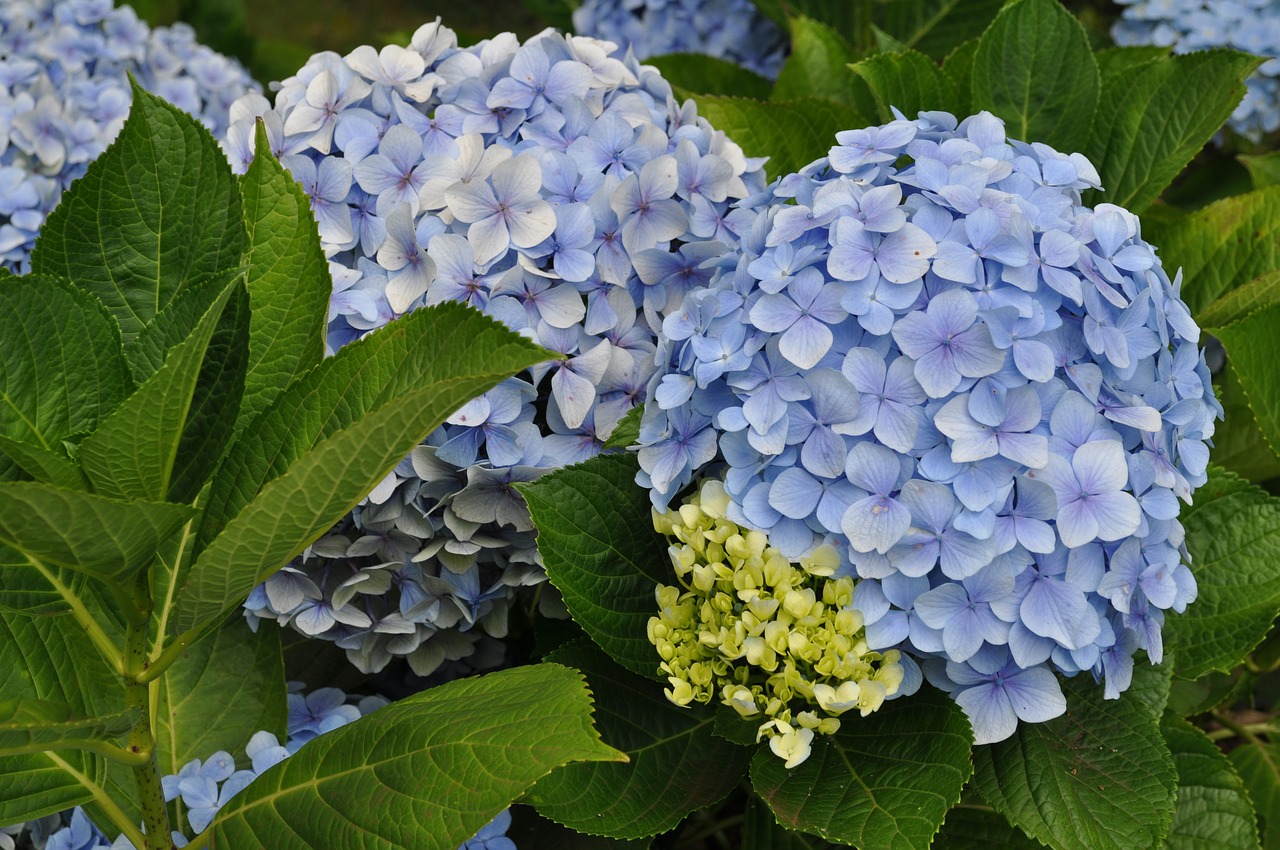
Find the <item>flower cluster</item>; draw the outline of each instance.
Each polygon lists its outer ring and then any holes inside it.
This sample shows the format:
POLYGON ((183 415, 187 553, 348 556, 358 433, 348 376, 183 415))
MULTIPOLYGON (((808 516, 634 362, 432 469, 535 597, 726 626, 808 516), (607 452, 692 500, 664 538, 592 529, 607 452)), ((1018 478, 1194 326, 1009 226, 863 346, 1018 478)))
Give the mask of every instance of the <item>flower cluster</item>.
MULTIPOLYGON (((898 692, 907 673, 898 650, 877 653, 867 648, 861 614, 852 607, 855 583, 851 577, 830 578, 840 561, 833 547, 821 545, 802 557, 798 568, 770 544, 763 532, 740 527, 726 516, 731 500, 722 483, 710 478, 676 511, 654 513, 655 529, 677 541, 668 549, 681 587, 658 585, 655 595, 661 612, 648 622, 648 637, 661 658, 660 670, 668 676, 667 699, 678 705, 707 704, 717 697, 743 717, 760 722, 757 738, 769 737, 772 751, 791 768, 806 760, 815 733, 833 735, 840 727, 839 715, 856 708, 865 717, 898 692)), ((918 671, 908 659, 906 666, 913 674, 904 691, 913 691, 919 683, 918 671)))
POLYGON ((724 478, 730 521, 767 533, 770 544, 792 561, 829 544, 839 553, 839 574, 858 574, 853 606, 863 613, 869 648, 901 647, 927 660, 924 672, 968 710, 980 743, 1003 739, 1022 721, 1039 722, 1061 713, 1065 703, 1053 672, 1103 677, 1108 698, 1128 688, 1137 647, 1159 663, 1164 612, 1182 610, 1196 595, 1178 520, 1179 502, 1206 480, 1207 444, 1221 411, 1196 344, 1199 331, 1132 214, 1114 205, 1081 206, 1080 191, 1098 187, 1098 175, 1084 156, 1006 139, 1002 122, 985 112, 960 122, 947 113, 922 113, 919 119, 840 133, 829 156, 778 182, 738 253, 720 258, 720 276, 664 322, 659 355, 666 367, 654 382, 641 427, 640 480, 660 508, 698 474, 724 478))
POLYGON ((231 101, 258 87, 239 64, 197 43, 194 31, 185 24, 149 29, 128 6, 113 8, 112 0, 5 0, 0 17, 0 268, 24 272, 40 226, 59 201, 62 193, 116 137, 129 111, 131 95, 126 72, 134 74, 139 84, 197 117, 216 135, 225 131, 231 101))
POLYGON ((1254 141, 1280 128, 1280 57, 1280 5, 1270 0, 1122 0, 1116 0, 1126 8, 1112 29, 1112 37, 1120 46, 1155 45, 1172 48, 1177 53, 1224 47, 1235 49, 1269 58, 1246 80, 1246 94, 1227 122, 1233 130, 1254 141))
POLYGON ((503 636, 516 589, 544 581, 527 509, 512 485, 598 453, 622 416, 645 398, 660 321, 710 276, 701 263, 737 245, 737 224, 748 212, 730 206, 764 188, 760 164, 698 116, 692 102, 679 105, 659 73, 617 53, 611 43, 546 31, 522 44, 510 33, 460 49, 454 33, 437 22, 418 28, 409 46, 361 47, 344 56, 321 52, 279 87, 274 106, 255 94, 235 103, 225 147, 238 169, 251 162, 254 118, 263 116, 273 149, 309 194, 334 280, 328 339, 333 350, 418 306, 449 300, 466 302, 566 358, 506 381, 458 410, 383 482, 347 520, 247 600, 252 617, 277 619, 308 635, 338 642, 362 671, 380 670, 392 657, 406 657, 416 673, 427 675, 445 660, 468 657, 480 635, 503 636))
POLYGON ((785 59, 788 43, 785 33, 748 0, 590 0, 586 0, 573 12, 573 23, 577 33, 611 41, 631 49, 639 59, 674 53, 699 53, 734 62, 770 79, 776 79, 785 59))

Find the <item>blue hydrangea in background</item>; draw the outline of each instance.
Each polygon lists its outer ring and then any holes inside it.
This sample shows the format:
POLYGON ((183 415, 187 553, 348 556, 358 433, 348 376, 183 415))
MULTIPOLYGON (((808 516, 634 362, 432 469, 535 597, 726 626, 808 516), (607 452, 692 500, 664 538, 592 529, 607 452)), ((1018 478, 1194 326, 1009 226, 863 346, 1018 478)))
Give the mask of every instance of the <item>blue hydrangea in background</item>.
POLYGON ((699 53, 734 62, 770 79, 776 78, 785 60, 788 44, 785 32, 760 12, 750 0, 586 0, 573 12, 573 24, 578 33, 608 40, 629 48, 641 59, 672 53, 699 53))
POLYGON ((839 134, 829 156, 774 184, 771 204, 758 210, 740 251, 719 258, 717 278, 664 320, 658 358, 667 366, 655 378, 640 430, 640 478, 661 508, 696 477, 721 476, 732 499, 730 520, 768 533, 769 543, 794 560, 825 542, 838 548, 844 572, 860 577, 855 594, 871 649, 901 647, 924 662, 924 673, 967 710, 980 744, 1007 738, 1020 720, 1041 723, 1066 709, 1056 674, 1094 674, 1112 699, 1129 687, 1137 648, 1159 663, 1165 612, 1182 610, 1196 596, 1177 513, 1206 477, 1208 442, 1221 411, 1196 344, 1200 333, 1133 214, 1113 205, 1081 206, 1080 191, 1098 187, 1098 174, 1084 156, 1006 139, 1002 122, 986 112, 958 122, 947 113, 922 113, 919 118, 839 134))
POLYGON ((26 271, 38 229, 66 189, 116 137, 130 109, 131 97, 126 72, 133 74, 144 88, 166 99, 198 118, 217 136, 227 129, 230 104, 245 93, 259 89, 239 63, 197 43, 193 29, 184 24, 150 29, 127 5, 114 8, 110 0, 4 0, 0 24, 0 266, 12 271, 26 271))
POLYGON ((437 22, 420 27, 409 45, 319 54, 278 87, 273 105, 257 94, 234 103, 225 148, 237 169, 249 164, 255 117, 263 116, 274 151, 309 193, 334 282, 328 334, 332 350, 423 304, 462 300, 566 357, 504 382, 457 411, 399 466, 343 523, 249 596, 250 622, 272 618, 307 635, 336 642, 360 670, 373 672, 400 656, 421 676, 449 661, 472 659, 478 669, 501 660, 501 639, 518 589, 544 582, 528 511, 512 485, 597 454, 622 417, 646 397, 659 325, 690 291, 710 279, 703 262, 735 247, 749 210, 733 208, 765 186, 760 164, 698 116, 692 102, 679 104, 661 75, 603 41, 546 31, 522 44, 510 33, 460 49, 455 34, 437 22))
POLYGON ((1113 26, 1112 36, 1119 45, 1156 45, 1170 47, 1178 54, 1224 46, 1268 58, 1246 81, 1247 92, 1228 120, 1228 127, 1254 141, 1280 128, 1280 45, 1280 4, 1272 0, 1117 0, 1124 8, 1121 19, 1113 26))

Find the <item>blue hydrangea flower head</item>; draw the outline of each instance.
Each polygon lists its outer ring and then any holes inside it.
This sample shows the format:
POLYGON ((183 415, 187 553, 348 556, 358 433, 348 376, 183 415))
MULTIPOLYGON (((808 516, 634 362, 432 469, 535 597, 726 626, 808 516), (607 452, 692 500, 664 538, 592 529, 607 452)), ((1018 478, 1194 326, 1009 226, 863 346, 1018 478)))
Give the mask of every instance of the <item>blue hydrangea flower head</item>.
POLYGON ((546 31, 523 43, 507 33, 466 48, 438 21, 417 29, 408 45, 319 54, 277 87, 274 102, 253 94, 234 103, 224 146, 237 170, 251 162, 254 118, 263 117, 273 150, 308 192, 333 278, 327 339, 333 350, 422 305, 461 300, 566 357, 508 380, 459 409, 387 477, 351 516, 248 598, 251 623, 267 618, 340 645, 359 668, 371 673, 402 656, 419 676, 457 662, 496 663, 510 608, 520 589, 544 581, 529 514, 514 485, 597 454, 622 417, 646 398, 659 326, 689 292, 706 285, 705 261, 737 247, 747 203, 765 188, 761 165, 698 115, 692 101, 680 104, 659 74, 607 41, 546 31))
POLYGON ((26 271, 38 228, 60 200, 62 193, 115 138, 126 119, 132 98, 126 73, 133 73, 140 85, 192 114, 218 137, 227 130, 231 102, 259 88, 240 64, 196 42, 194 30, 184 24, 151 29, 127 6, 114 7, 108 0, 7 0, 0 9, 0 165, 0 265, 12 271, 26 271))
POLYGON ((776 79, 786 57, 788 44, 785 32, 748 0, 597 0, 585 0, 573 13, 574 28, 579 34, 608 40, 630 49, 640 59, 672 53, 699 53, 734 62, 770 79, 776 79))
POLYGON ((661 510, 696 479, 723 479, 730 521, 764 532, 772 545, 793 561, 827 544, 840 555, 839 573, 859 578, 854 594, 871 650, 902 649, 966 709, 980 743, 1001 740, 1022 722, 1042 722, 1064 710, 1057 675, 1093 674, 1113 699, 1129 686, 1136 649, 1160 662, 1162 620, 1196 598, 1177 510, 1206 479, 1207 447, 1222 409, 1213 395, 1195 324, 1135 216, 1115 205, 1082 206, 1081 191, 1100 186, 1087 158, 1006 138, 1003 124, 987 112, 960 121, 946 113, 922 113, 918 119, 840 133, 830 155, 773 184, 770 204, 745 212, 740 250, 709 261, 717 276, 665 320, 640 433, 640 480, 661 510))
POLYGON ((1154 45, 1167 47, 1178 53, 1224 47, 1268 58, 1247 80, 1244 98, 1231 115, 1228 124, 1234 131, 1254 141, 1280 128, 1280 28, 1280 5, 1270 0, 1116 0, 1125 8, 1112 29, 1112 36, 1119 46, 1154 45))

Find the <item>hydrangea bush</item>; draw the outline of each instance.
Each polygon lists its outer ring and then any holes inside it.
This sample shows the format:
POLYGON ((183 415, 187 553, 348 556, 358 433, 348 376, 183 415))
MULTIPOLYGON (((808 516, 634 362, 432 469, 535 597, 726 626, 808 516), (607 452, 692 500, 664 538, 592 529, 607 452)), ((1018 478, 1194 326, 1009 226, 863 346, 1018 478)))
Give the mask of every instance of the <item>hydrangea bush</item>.
POLYGON ((777 77, 787 54, 787 35, 749 0, 597 0, 586 0, 573 11, 573 26, 579 34, 608 40, 631 50, 640 59, 674 53, 699 53, 734 62, 770 79, 777 77))
POLYGON ((468 658, 486 637, 502 638, 518 590, 544 580, 529 516, 513 485, 597 454, 626 412, 645 400, 660 321, 710 276, 701 263, 737 245, 742 200, 764 187, 760 165, 698 115, 692 103, 679 104, 661 75, 599 40, 545 32, 521 45, 510 33, 461 49, 454 33, 437 22, 418 28, 409 46, 361 47, 344 56, 320 53, 278 87, 274 107, 257 94, 234 103, 226 149, 238 169, 249 165, 254 119, 264 117, 274 151, 308 192, 334 282, 327 333, 331 349, 341 347, 421 305, 452 301, 470 304, 566 358, 509 380, 457 411, 399 466, 346 521, 249 597, 251 620, 276 619, 309 636, 337 642, 357 667, 369 673, 402 656, 422 676, 446 661, 468 658))
POLYGON ((113 7, 111 0, 6 0, 0 19, 0 189, 0 266, 12 271, 25 270, 41 224, 58 203, 62 193, 116 137, 128 113, 131 97, 127 74, 132 74, 143 87, 186 110, 218 136, 227 130, 231 102, 258 87, 241 65, 196 42, 194 30, 184 24, 150 29, 129 6, 113 7))
POLYGON ((1208 2, 1204 0, 1165 0, 1159 3, 1148 0, 1116 0, 1125 8, 1110 32, 1118 45, 1158 45, 1182 53, 1224 47, 1235 49, 1269 58, 1246 80, 1247 91, 1231 115, 1229 126, 1236 132, 1255 142, 1280 128, 1280 59, 1275 58, 1280 49, 1280 7, 1270 0, 1231 0, 1227 2, 1208 2))

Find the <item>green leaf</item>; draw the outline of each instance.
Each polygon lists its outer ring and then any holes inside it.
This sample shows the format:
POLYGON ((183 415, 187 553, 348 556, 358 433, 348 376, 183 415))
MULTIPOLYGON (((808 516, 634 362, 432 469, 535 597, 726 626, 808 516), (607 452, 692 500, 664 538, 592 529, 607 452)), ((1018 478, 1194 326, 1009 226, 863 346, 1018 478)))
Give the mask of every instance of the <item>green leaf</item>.
MULTIPOLYGON (((0 692, 8 699, 41 701, 61 704, 74 713, 88 717, 113 715, 123 709, 118 678, 104 666, 82 630, 68 627, 60 617, 32 617, 0 613, 0 692)), ((83 751, 10 756, 0 756, 0 822, 11 824, 51 814, 88 802, 100 791, 106 774, 104 761, 83 751)))
POLYGON ((578 831, 626 839, 643 838, 672 830, 689 813, 718 803, 737 786, 745 774, 751 752, 711 735, 712 710, 706 707, 682 708, 665 699, 661 685, 623 670, 590 641, 582 641, 551 653, 547 660, 581 670, 596 700, 595 721, 604 741, 628 755, 628 763, 574 763, 558 769, 538 782, 524 797, 543 815, 578 831))
POLYGON ((1198 729, 1176 715, 1166 714, 1161 727, 1178 771, 1177 801, 1172 824, 1164 845, 1167 850, 1258 850, 1260 846, 1254 811, 1245 787, 1226 755, 1198 729))
POLYGON ((104 741, 120 736, 131 728, 139 715, 132 711, 124 711, 102 717, 86 717, 65 704, 42 700, 18 699, 2 699, 0 703, 0 755, 7 755, 17 751, 29 751, 37 747, 56 750, 68 743, 87 740, 104 741))
MULTIPOLYGON (((874 100, 864 82, 851 72, 849 65, 858 58, 850 44, 836 31, 821 22, 801 15, 789 19, 792 51, 781 70, 771 96, 774 101, 794 100, 800 98, 822 98, 847 105, 863 116, 874 116, 876 109, 874 100)), ((840 129, 855 129, 851 126, 840 129)))
POLYGON ((206 759, 218 750, 240 754, 253 734, 263 729, 284 740, 287 714, 285 675, 278 628, 261 628, 255 634, 240 617, 227 622, 215 635, 194 645, 159 679, 155 700, 157 758, 161 775, 173 775, 194 758, 206 759))
POLYGON ((1213 334, 1222 342, 1237 376, 1254 419, 1273 454, 1280 453, 1280 374, 1276 369, 1276 358, 1280 348, 1280 341, 1275 338, 1275 329, 1280 318, 1280 303, 1252 313, 1248 318, 1224 327, 1212 329, 1213 334))
POLYGON ((907 48, 917 50, 939 60, 964 42, 979 37, 1000 11, 1005 0, 894 0, 873 5, 876 23, 887 33, 893 36, 907 48))
POLYGON ((1181 268, 1184 282, 1181 294, 1195 317, 1221 297, 1268 272, 1280 269, 1280 185, 1217 201, 1168 225, 1153 222, 1144 225, 1144 237, 1159 248, 1162 264, 1171 273, 1181 268))
POLYGON ((1140 66, 1148 62, 1166 57, 1170 54, 1170 47, 1154 45, 1142 45, 1140 46, 1117 46, 1104 49, 1094 53, 1101 75, 1103 85, 1113 84, 1123 75, 1130 74, 1140 66))
POLYGON ((1129 67, 1104 81, 1086 152, 1099 172, 1104 193, 1089 192, 1084 200, 1089 207, 1103 200, 1140 213, 1153 202, 1222 125, 1244 95, 1243 79, 1257 67, 1261 59, 1230 50, 1212 50, 1159 58, 1129 67))
POLYGON ((1236 158, 1245 166, 1250 175, 1255 189, 1269 186, 1280 185, 1280 151, 1270 151, 1270 152, 1254 155, 1240 155, 1236 158))
POLYGON ((1197 318, 1204 329, 1220 329, 1248 317, 1255 312, 1280 303, 1280 271, 1269 271, 1240 286, 1231 289, 1204 309, 1197 318))
POLYGON ((1085 32, 1078 20, 1056 0, 1019 0, 1006 6, 982 36, 975 55, 972 76, 972 109, 989 110, 1005 121, 1008 137, 1027 142, 1043 142, 1067 153, 1082 150, 1089 139, 1089 128, 1099 104, 1100 75, 1085 32))
POLYGON ((1044 845, 1028 836, 997 813, 985 807, 976 807, 962 804, 949 811, 941 831, 932 846, 936 850, 1040 850, 1044 845))
POLYGON ((1166 644, 1180 649, 1177 659, 1179 675, 1192 679, 1211 671, 1228 672, 1264 639, 1280 607, 1280 576, 1274 566, 1280 561, 1280 501, 1235 475, 1216 467, 1210 467, 1209 482, 1196 492, 1194 504, 1183 507, 1181 518, 1191 556, 1190 566, 1198 586, 1198 599, 1183 613, 1166 621, 1164 632, 1166 644))
POLYGON ((122 581, 149 564, 160 542, 176 531, 195 512, 187 506, 164 503, 116 501, 85 492, 68 490, 37 482, 0 483, 0 541, 36 559, 106 580, 122 581))
POLYGON ((79 595, 89 579, 86 575, 45 564, 33 564, 29 558, 11 547, 0 545, 0 575, 4 576, 0 584, 0 611, 31 615, 58 614, 68 610, 67 602, 44 574, 52 574, 71 591, 79 595))
POLYGON ((1068 701, 1065 715, 1044 723, 1021 723, 1013 736, 998 743, 974 748, 975 786, 985 801, 1028 834, 1059 850, 1124 850, 1157 846, 1168 830, 1174 806, 1176 769, 1159 729, 1157 711, 1131 691, 1117 700, 1103 700, 1103 688, 1089 676, 1079 676, 1061 682, 1068 701))
POLYGON ((86 489, 87 482, 79 468, 62 453, 8 437, 0 435, 0 455, 8 458, 20 469, 35 480, 68 489, 86 489))
POLYGON ((516 487, 527 503, 538 534, 539 548, 550 581, 561 593, 573 619, 624 668, 648 678, 656 678, 659 656, 647 638, 647 621, 656 614, 655 585, 675 580, 663 540, 653 529, 650 504, 646 491, 634 483, 639 461, 634 454, 602 455, 516 487))
POLYGON ((1213 437, 1214 445, 1211 456, 1213 462, 1251 481, 1260 482, 1280 475, 1280 460, 1267 442, 1255 420, 1238 377, 1231 363, 1227 362, 1214 380, 1215 393, 1224 410, 1224 420, 1217 423, 1213 437))
POLYGON ((353 723, 319 737, 290 758, 267 771, 221 809, 210 829, 214 850, 259 846, 283 850, 367 846, 421 850, 455 850, 533 783, 552 770, 569 762, 615 760, 623 755, 602 743, 591 725, 591 699, 579 673, 557 665, 538 664, 448 683, 393 703, 353 723))
POLYGON ((751 797, 747 802, 743 820, 740 850, 834 850, 834 845, 813 836, 787 829, 778 823, 776 818, 766 805, 757 798, 751 797))
POLYGON ((293 385, 239 437, 215 477, 203 517, 202 538, 207 540, 190 570, 170 622, 170 635, 203 628, 218 620, 263 581, 350 511, 407 453, 459 406, 516 372, 549 357, 549 353, 470 308, 453 302, 419 310, 338 351, 293 385))
POLYGON ((1265 850, 1280 850, 1280 745, 1256 739, 1234 749, 1227 756, 1237 771, 1255 807, 1265 850))
POLYGON ((972 114, 972 77, 974 62, 979 42, 977 39, 972 39, 960 45, 947 56, 943 64, 943 71, 951 80, 956 91, 955 104, 959 114, 972 114))
POLYGON ((90 165, 85 175, 72 184, 41 230, 31 258, 33 271, 64 276, 100 298, 119 322, 125 342, 132 340, 182 289, 239 264, 246 243, 239 196, 228 161, 212 136, 195 119, 132 82, 132 109, 116 141, 90 165))
MULTIPOLYGON (((122 353, 119 329, 100 301, 67 281, 48 275, 9 277, 0 281, 0 437, 60 455, 62 439, 74 433, 91 430, 126 397, 133 387, 122 353)), ((0 448, 24 469, 30 464, 56 466, 54 461, 38 462, 33 453, 6 442, 0 448), (27 457, 15 458, 10 449, 27 457)))
MULTIPOLYGON (((80 443, 78 454, 82 467, 96 491, 110 497, 159 501, 170 497, 180 445, 190 444, 186 429, 202 374, 206 354, 230 299, 243 298, 243 290, 237 272, 222 278, 221 292, 209 305, 196 325, 181 343, 170 349, 162 365, 93 432, 80 443)), ((176 481, 184 482, 185 459, 176 468, 180 474, 176 481)))
POLYGON ((742 98, 715 96, 696 97, 699 112, 714 126, 740 145, 748 156, 768 156, 768 173, 770 177, 780 177, 798 170, 813 161, 826 155, 835 142, 835 133, 873 123, 848 105, 812 98, 804 98, 788 101, 764 102, 742 98))
POLYGON ((721 704, 716 706, 715 718, 712 732, 717 736, 740 747, 756 748, 761 745, 757 738, 759 725, 739 715, 735 710, 728 706, 721 704))
POLYGON ((930 58, 916 51, 901 53, 883 53, 874 55, 851 66, 853 72, 865 81, 873 94, 881 121, 894 120, 890 107, 895 107, 905 115, 914 118, 922 110, 951 110, 955 108, 956 94, 952 81, 930 58))
POLYGON ((644 63, 657 67, 665 79, 673 85, 689 92, 763 99, 769 98, 771 84, 769 80, 735 63, 707 55, 695 53, 673 53, 646 58, 644 63))
POLYGON ((808 760, 791 770, 768 748, 761 748, 752 759, 751 774, 755 789, 783 825, 866 850, 928 848, 948 809, 960 800, 961 789, 972 773, 969 724, 960 708, 945 695, 927 686, 911 697, 889 701, 868 717, 846 716, 836 736, 816 736, 808 760))
POLYGON ((240 182, 248 240, 246 285, 252 310, 248 368, 238 421, 242 427, 263 411, 291 382, 322 359, 328 308, 333 286, 306 191, 279 164, 271 152, 264 126, 260 120, 256 131, 255 158, 240 182))
POLYGON ((640 423, 644 408, 643 404, 639 404, 627 412, 617 424, 613 431, 605 441, 603 448, 625 449, 638 443, 640 423))

